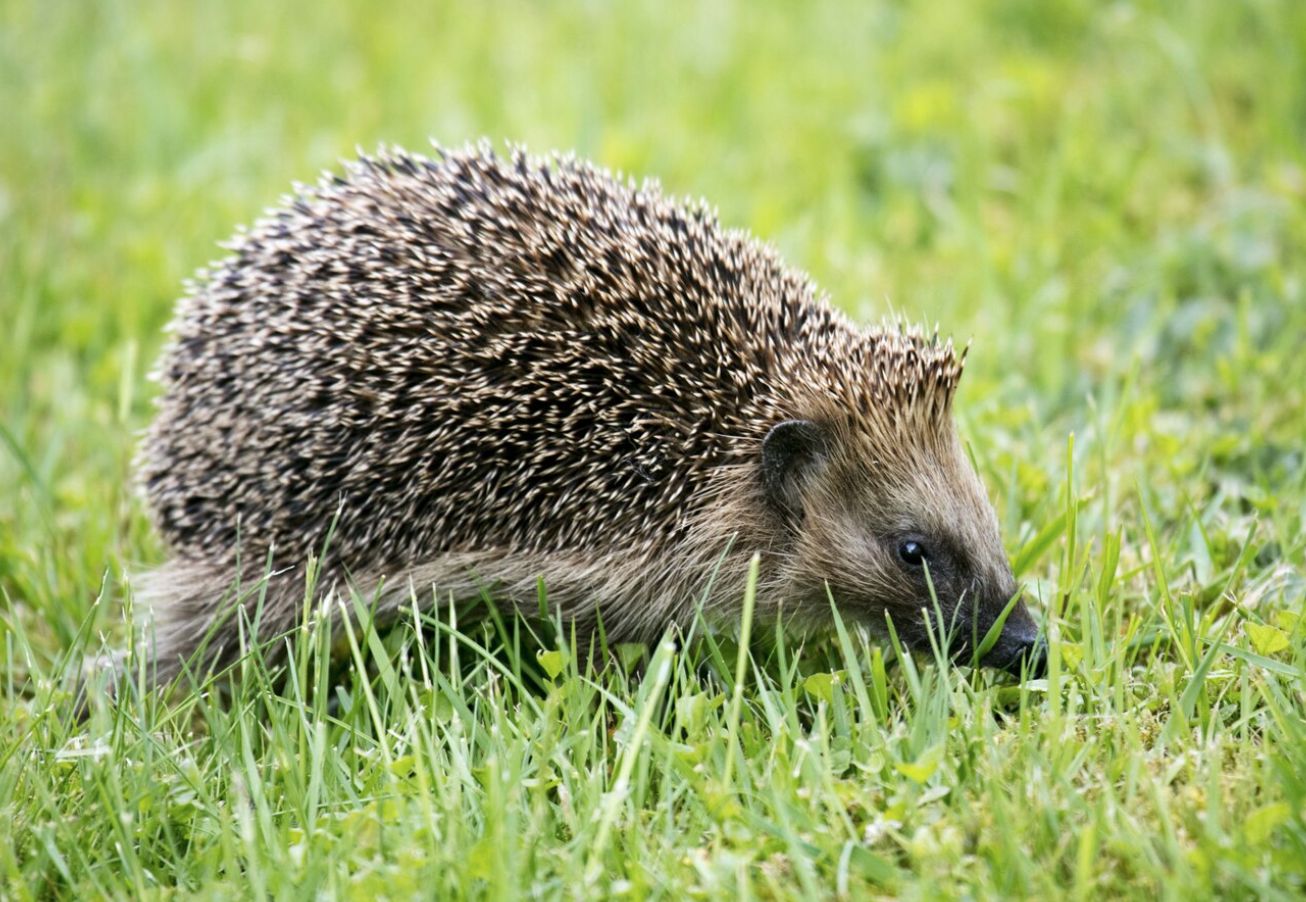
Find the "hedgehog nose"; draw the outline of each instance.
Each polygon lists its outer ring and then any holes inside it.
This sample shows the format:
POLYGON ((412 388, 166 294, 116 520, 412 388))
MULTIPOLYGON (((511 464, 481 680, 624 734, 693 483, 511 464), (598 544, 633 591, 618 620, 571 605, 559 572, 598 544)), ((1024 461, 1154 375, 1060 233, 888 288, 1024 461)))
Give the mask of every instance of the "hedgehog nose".
POLYGON ((1007 672, 1030 679, 1040 679, 1045 677, 1047 672, 1047 645, 1041 636, 1036 635, 1022 640, 1003 668, 1007 672))
POLYGON ((1009 621, 998 641, 980 662, 981 666, 1000 669, 1017 676, 1023 676, 1028 679, 1041 679, 1047 674, 1047 645, 1045 637, 1041 635, 1031 618, 1027 614, 1019 618, 1013 618, 1016 622, 1009 621))

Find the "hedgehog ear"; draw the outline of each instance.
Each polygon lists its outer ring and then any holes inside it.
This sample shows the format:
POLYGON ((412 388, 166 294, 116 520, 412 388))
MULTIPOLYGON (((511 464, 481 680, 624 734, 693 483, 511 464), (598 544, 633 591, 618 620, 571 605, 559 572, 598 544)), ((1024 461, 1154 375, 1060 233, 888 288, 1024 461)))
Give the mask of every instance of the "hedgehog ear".
POLYGON ((801 516, 803 509, 801 494, 805 478, 822 465, 826 459, 828 443, 825 431, 813 421, 797 419, 780 422, 772 427, 763 440, 761 452, 761 473, 763 486, 768 500, 781 511, 796 516, 801 516))

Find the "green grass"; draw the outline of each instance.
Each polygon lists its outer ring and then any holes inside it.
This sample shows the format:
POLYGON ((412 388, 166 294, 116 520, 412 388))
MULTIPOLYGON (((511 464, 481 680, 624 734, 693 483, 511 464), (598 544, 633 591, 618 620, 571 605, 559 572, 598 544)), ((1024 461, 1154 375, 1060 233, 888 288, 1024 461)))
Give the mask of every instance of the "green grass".
POLYGON ((1306 4, 1288 0, 1229 3, 970 2, 459 4, 386 9, 363 3, 8 2, 0 3, 0 735, 0 897, 199 896, 777 897, 1300 897, 1306 887, 1306 284, 1306 4), (995 499, 1013 557, 1053 640, 1049 679, 1028 686, 899 654, 853 625, 803 649, 756 623, 752 657, 722 636, 684 655, 656 648, 630 672, 589 673, 545 631, 542 656, 521 622, 460 632, 441 614, 380 637, 366 627, 343 639, 345 667, 329 667, 328 636, 303 636, 285 679, 247 658, 228 700, 202 692, 172 702, 134 695, 77 725, 67 693, 83 655, 127 643, 128 577, 162 555, 130 487, 130 455, 151 410, 147 373, 181 282, 242 222, 360 145, 458 143, 483 135, 577 152, 718 204, 723 220, 769 239, 859 318, 897 311, 974 342, 958 405, 962 428, 995 499))

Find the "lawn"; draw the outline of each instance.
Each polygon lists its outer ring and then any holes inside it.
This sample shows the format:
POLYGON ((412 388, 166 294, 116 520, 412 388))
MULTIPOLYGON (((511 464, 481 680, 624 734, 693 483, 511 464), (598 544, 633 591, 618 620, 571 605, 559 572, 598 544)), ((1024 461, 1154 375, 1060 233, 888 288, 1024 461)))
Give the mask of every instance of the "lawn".
POLYGON ((902 2, 373 4, 338 0, 200 3, 0 2, 0 831, 0 897, 529 897, 1294 898, 1306 893, 1306 7, 1301 2, 902 2), (77 722, 70 694, 83 658, 131 643, 131 576, 163 558, 132 488, 132 454, 153 407, 149 373, 180 286, 241 223, 362 146, 459 144, 479 137, 577 153, 716 205, 725 224, 753 230, 863 321, 899 313, 972 343, 956 409, 963 435, 995 500, 1015 569, 1051 639, 1048 679, 1029 683, 903 653, 854 622, 807 644, 749 622, 693 646, 620 649, 629 665, 595 673, 547 625, 504 617, 474 630, 446 615, 411 618, 397 630, 303 635, 284 674, 248 656, 226 695, 206 686, 165 701, 135 692, 77 722))

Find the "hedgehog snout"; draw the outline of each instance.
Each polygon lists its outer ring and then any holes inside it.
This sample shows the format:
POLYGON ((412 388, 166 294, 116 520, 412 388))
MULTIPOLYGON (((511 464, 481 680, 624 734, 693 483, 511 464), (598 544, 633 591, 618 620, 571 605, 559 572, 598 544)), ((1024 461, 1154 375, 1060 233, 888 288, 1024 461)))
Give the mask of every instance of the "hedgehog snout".
POLYGON ((1001 669, 1018 676, 1034 679, 1045 677, 1047 662, 1047 645, 1035 621, 1022 601, 1018 601, 1007 618, 998 640, 979 662, 980 666, 1001 669))

